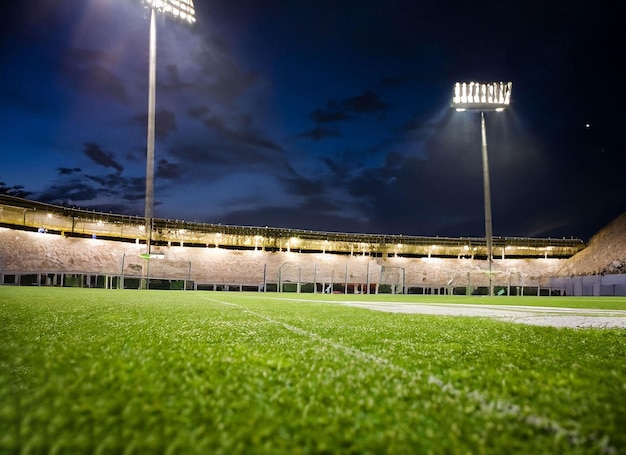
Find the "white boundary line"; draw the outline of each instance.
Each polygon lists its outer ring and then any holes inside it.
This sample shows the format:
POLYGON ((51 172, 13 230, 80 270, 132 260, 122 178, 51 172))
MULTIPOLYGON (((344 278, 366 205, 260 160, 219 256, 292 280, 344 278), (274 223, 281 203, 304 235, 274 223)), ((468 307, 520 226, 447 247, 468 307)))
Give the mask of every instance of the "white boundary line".
MULTIPOLYGON (((236 308, 244 312, 274 324, 279 325, 292 332, 330 346, 346 354, 378 365, 387 367, 408 376, 417 376, 418 379, 423 380, 423 373, 419 371, 411 371, 394 364, 385 358, 370 354, 353 347, 327 339, 314 332, 300 328, 263 314, 251 310, 241 305, 207 297, 204 300, 236 308)), ((572 446, 579 446, 589 438, 580 436, 577 422, 572 422, 576 429, 569 430, 563 427, 560 423, 543 416, 532 414, 528 414, 522 421, 535 428, 566 437, 572 446)), ((501 417, 515 417, 521 414, 521 407, 506 400, 490 400, 483 392, 472 391, 464 395, 470 400, 477 404, 483 413, 495 414, 501 417)), ((428 384, 433 384, 439 387, 441 391, 455 397, 463 396, 463 392, 452 385, 433 375, 428 375, 428 384)), ((332 302, 317 300, 306 300, 307 302, 324 303, 332 304, 332 302)), ((604 448, 608 453, 613 453, 616 449, 608 446, 604 448)), ((303 301, 296 299, 279 299, 289 301, 303 301)))
POLYGON ((352 300, 340 300, 304 299, 272 297, 276 300, 286 300, 304 302, 329 303, 340 305, 364 308, 371 310, 394 313, 421 314, 444 316, 488 317, 506 322, 511 322, 531 325, 569 328, 626 329, 626 310, 592 309, 536 306, 476 304, 397 302, 352 300))

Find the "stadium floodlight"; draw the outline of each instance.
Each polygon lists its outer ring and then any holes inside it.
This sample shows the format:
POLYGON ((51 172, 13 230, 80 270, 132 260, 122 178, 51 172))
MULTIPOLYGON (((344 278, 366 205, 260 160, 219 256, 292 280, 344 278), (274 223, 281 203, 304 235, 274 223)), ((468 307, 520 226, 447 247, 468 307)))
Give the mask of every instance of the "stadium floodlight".
POLYGON ((191 23, 195 23, 195 10, 192 0, 144 0, 145 4, 154 11, 162 12, 191 23))
POLYGON ((457 111, 463 111, 469 109, 485 111, 490 110, 502 111, 509 106, 512 87, 512 82, 502 82, 484 83, 472 82, 466 83, 457 82, 454 87, 454 93, 452 105, 457 111))
POLYGON ((164 13, 191 23, 195 23, 195 11, 192 0, 143 0, 144 4, 151 10, 150 19, 149 52, 149 85, 148 108, 147 143, 146 183, 145 206, 146 240, 147 254, 151 255, 151 248, 153 225, 154 187, 154 161, 155 127, 156 85, 156 21, 155 17, 157 13, 164 13))
POLYGON ((467 110, 476 110, 481 112, 481 130, 484 198, 485 220, 485 233, 489 270, 489 295, 493 295, 492 265, 493 261, 492 242, 492 221, 490 187, 485 111, 494 111, 501 112, 510 105, 512 86, 512 82, 494 82, 490 83, 470 82, 457 82, 454 87, 452 106, 456 111, 461 112, 467 110))

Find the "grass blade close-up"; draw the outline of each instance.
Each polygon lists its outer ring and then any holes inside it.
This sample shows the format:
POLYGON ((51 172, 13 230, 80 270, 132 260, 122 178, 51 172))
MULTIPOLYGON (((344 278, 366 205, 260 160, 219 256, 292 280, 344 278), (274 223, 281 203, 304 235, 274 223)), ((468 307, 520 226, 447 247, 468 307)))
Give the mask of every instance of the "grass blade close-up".
MULTIPOLYGON (((0 453, 222 453, 309 454, 322 453, 454 453, 626 453, 626 329, 566 328, 528 325, 487 318, 382 312, 343 304, 356 296, 273 293, 111 290, 0 286, 0 453)), ((576 308, 626 310, 626 299, 527 298, 451 298, 447 296, 370 295, 358 297, 364 301, 421 304, 467 303, 558 306, 576 308)))

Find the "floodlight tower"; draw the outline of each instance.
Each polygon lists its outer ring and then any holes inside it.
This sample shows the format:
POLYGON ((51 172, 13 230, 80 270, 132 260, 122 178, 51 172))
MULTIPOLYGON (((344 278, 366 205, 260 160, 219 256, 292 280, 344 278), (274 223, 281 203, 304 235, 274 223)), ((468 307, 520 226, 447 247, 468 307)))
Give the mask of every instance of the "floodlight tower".
POLYGON ((500 112, 510 105, 512 82, 479 83, 475 82, 457 82, 454 87, 452 106, 456 111, 477 110, 481 112, 482 158, 485 219, 485 232, 489 270, 489 296, 493 295, 492 265, 493 261, 492 246, 492 225, 491 202, 488 157, 485 114, 486 110, 500 112))
POLYGON ((145 211, 145 223, 147 255, 150 255, 153 225, 154 189, 154 161, 155 127, 156 83, 156 13, 169 14, 191 24, 195 23, 195 12, 193 0, 143 0, 143 2, 150 11, 149 58, 149 80, 148 103, 147 144, 145 211))

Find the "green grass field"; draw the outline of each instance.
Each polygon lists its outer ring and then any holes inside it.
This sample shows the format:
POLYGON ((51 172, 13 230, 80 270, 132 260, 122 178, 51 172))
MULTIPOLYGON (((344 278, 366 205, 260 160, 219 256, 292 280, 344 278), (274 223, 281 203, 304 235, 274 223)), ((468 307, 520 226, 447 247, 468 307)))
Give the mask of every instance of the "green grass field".
MULTIPOLYGON (((335 301, 356 296, 218 292, 149 291, 0 287, 0 453, 78 453, 265 454, 348 453, 353 454, 626 453, 626 329, 571 329, 528 326, 480 318, 384 313, 338 305, 335 301)), ((377 295, 357 298, 390 301, 557 305, 584 308, 626 309, 625 298, 490 298, 377 295)))

